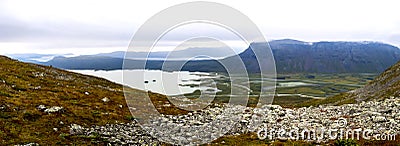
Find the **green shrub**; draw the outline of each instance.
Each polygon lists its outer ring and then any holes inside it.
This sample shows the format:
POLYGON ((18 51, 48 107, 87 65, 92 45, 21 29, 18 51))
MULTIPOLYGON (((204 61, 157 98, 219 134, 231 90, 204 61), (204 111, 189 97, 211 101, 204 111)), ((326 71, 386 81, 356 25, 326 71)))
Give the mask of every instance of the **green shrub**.
POLYGON ((8 119, 12 117, 8 112, 1 112, 0 110, 0 118, 3 119, 8 119))
POLYGON ((357 142, 355 141, 357 140, 349 139, 343 139, 341 140, 336 140, 334 144, 336 146, 358 146, 357 142))
POLYGON ((11 97, 11 95, 7 93, 0 91, 0 96, 11 97))
POLYGON ((132 115, 128 115, 127 117, 126 115, 126 119, 130 121, 133 121, 135 119, 132 115))
POLYGON ((27 112, 23 114, 23 119, 30 121, 35 121, 41 117, 41 115, 39 114, 27 112))

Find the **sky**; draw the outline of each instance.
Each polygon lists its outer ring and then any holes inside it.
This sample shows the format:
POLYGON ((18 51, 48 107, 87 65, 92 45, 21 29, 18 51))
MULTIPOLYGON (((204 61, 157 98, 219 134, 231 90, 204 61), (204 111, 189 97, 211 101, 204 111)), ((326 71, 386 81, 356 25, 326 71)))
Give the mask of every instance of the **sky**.
MULTIPOLYGON (((72 53, 78 55, 103 53, 117 51, 126 51, 132 37, 140 26, 149 18, 160 11, 174 5, 190 1, 176 0, 161 1, 149 0, 138 1, 126 0, 105 1, 99 0, 60 0, 56 1, 50 0, 0 0, 0 54, 30 53, 47 54, 67 54, 72 53)), ((233 7, 248 16, 259 28, 267 40, 272 40, 288 38, 311 42, 322 41, 377 41, 391 44, 400 47, 400 11, 397 0, 377 0, 373 1, 363 0, 324 0, 280 0, 248 1, 214 0, 218 2, 233 7)), ((204 29, 204 27, 189 27, 163 40, 176 45, 182 37, 181 33, 190 32, 215 33, 216 28, 204 29)), ((241 42, 236 47, 246 49, 241 42)), ((233 42, 236 40, 227 40, 233 42)))

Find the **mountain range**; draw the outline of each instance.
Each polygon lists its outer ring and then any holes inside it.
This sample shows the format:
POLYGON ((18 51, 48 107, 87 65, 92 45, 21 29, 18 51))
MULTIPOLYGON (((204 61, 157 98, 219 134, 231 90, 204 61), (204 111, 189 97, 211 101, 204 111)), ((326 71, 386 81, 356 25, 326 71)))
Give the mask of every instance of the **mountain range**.
POLYGON ((308 43, 292 40, 282 40, 270 42, 271 47, 275 58, 277 70, 278 72, 291 73, 303 72, 326 73, 355 73, 359 72, 364 73, 376 73, 381 72, 395 63, 400 60, 400 51, 397 47, 383 43, 373 42, 324 42, 308 43))
MULTIPOLYGON (((270 41, 269 45, 273 53, 276 65, 277 73, 379 73, 383 71, 400 60, 400 49, 394 46, 388 44, 377 42, 329 42, 327 41, 311 43, 288 39, 270 41)), ((256 43, 251 43, 249 47, 236 56, 232 56, 216 60, 204 59, 194 59, 187 61, 178 60, 168 61, 154 59, 165 57, 166 52, 154 53, 146 63, 146 69, 153 69, 174 70, 179 69, 181 64, 185 64, 181 70, 190 71, 217 72, 224 72, 225 68, 218 62, 229 62, 230 58, 239 57, 242 59, 249 73, 256 73, 260 70, 253 52, 250 48, 256 50, 268 48, 260 46, 266 46, 265 42, 260 42, 256 43), (163 63, 168 63, 170 67, 162 68, 163 63)), ((112 53, 71 57, 56 57, 49 61, 42 64, 65 69, 80 69, 109 70, 122 69, 123 60, 122 55, 125 52, 116 52, 112 53)), ((135 59, 131 57, 125 61, 132 65, 129 69, 143 69, 144 59, 135 59)), ((180 51, 178 56, 185 56, 185 52, 195 52, 193 51, 180 51)), ((133 52, 128 56, 143 56, 143 53, 132 54, 133 52)))
POLYGON ((7 54, 5 55, 11 58, 16 59, 20 61, 31 63, 33 63, 40 64, 42 62, 46 62, 53 59, 54 57, 59 56, 73 56, 73 54, 47 54, 29 53, 25 53, 21 54, 7 54))
POLYGON ((110 57, 115 58, 124 58, 125 56, 129 56, 129 59, 136 60, 142 60, 147 58, 153 60, 162 60, 167 57, 171 59, 178 60, 184 60, 189 59, 198 54, 202 54, 204 56, 199 56, 195 58, 200 59, 218 58, 222 58, 225 56, 230 56, 234 54, 230 50, 230 48, 226 47, 204 48, 203 46, 202 48, 198 47, 194 47, 192 48, 188 48, 183 50, 169 51, 148 52, 128 52, 122 51, 118 51, 110 53, 104 53, 96 54, 96 56, 110 57))

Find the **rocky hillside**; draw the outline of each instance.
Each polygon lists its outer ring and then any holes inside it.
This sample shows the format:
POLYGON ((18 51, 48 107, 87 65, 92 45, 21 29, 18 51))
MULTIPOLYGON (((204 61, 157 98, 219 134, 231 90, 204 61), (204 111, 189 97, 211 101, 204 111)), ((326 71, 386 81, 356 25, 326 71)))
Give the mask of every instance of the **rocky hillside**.
MULTIPOLYGON (((374 101, 364 102, 357 104, 346 104, 338 106, 326 106, 294 108, 295 109, 283 108, 278 105, 267 105, 254 109, 247 107, 231 105, 210 108, 188 115, 175 115, 165 116, 155 119, 151 122, 156 125, 162 125, 158 132, 163 133, 161 137, 179 145, 195 145, 204 140, 210 140, 213 136, 222 134, 223 130, 217 128, 222 126, 232 128, 224 136, 214 141, 212 144, 219 145, 327 145, 334 145, 338 146, 347 145, 395 145, 399 143, 400 127, 400 98, 393 97, 382 101, 374 101), (340 136, 328 133, 331 128, 333 133, 339 131, 344 131, 343 134, 348 130, 360 130, 360 135, 353 133, 355 137, 351 141, 351 131, 349 134, 349 140, 340 140, 340 136), (256 135, 263 128, 268 131, 266 139, 261 139, 256 135), (316 136, 300 133, 304 130, 307 130, 316 132, 316 136), (214 123, 220 115, 226 116, 224 122, 214 123), (289 132, 297 133, 291 130, 298 130, 297 134, 290 136, 289 132), (363 137, 361 135, 364 130, 370 132, 363 137), (234 124, 231 121, 239 121, 234 124), (181 126, 173 125, 177 124, 181 126)), ((108 140, 114 145, 122 145, 129 144, 136 139, 124 133, 144 133, 134 121, 130 123, 112 124, 104 126, 84 127, 77 126, 73 128, 83 135, 89 135, 92 133, 100 133, 103 138, 108 140)), ((141 145, 160 142, 156 139, 152 139, 149 136, 141 145)), ((342 135, 342 139, 346 139, 346 136, 342 135)))
POLYGON ((117 121, 128 121, 129 111, 125 106, 125 102, 121 86, 103 79, 71 73, 49 67, 19 62, 5 57, 0 57, 0 141, 0 145, 23 144, 29 142, 33 142, 46 145, 63 144, 67 144, 80 138, 75 138, 63 137, 63 133, 68 133, 70 124, 75 123, 79 123, 84 125, 114 123, 117 121), (108 99, 108 102, 101 101, 108 99))
MULTIPOLYGON (((74 124, 88 127, 95 125, 100 125, 130 122, 133 118, 128 110, 124 96, 122 86, 103 79, 69 72, 46 66, 24 63, 6 57, 0 56, 0 145, 11 145, 18 144, 37 143, 41 145, 69 145, 74 144, 81 145, 100 144, 106 142, 100 137, 96 135, 86 136, 75 136, 70 134, 70 129, 74 124)), ((161 102, 166 100, 165 96, 150 93, 150 97, 161 102)), ((161 110, 172 114, 181 112, 173 107, 166 107, 161 110)), ((130 89, 134 92, 144 92, 132 89, 130 89)))

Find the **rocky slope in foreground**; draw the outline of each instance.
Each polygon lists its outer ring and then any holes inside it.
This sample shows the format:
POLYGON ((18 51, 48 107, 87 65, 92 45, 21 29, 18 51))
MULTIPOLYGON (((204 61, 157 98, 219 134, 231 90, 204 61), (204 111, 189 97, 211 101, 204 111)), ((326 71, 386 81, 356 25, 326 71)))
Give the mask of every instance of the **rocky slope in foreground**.
MULTIPOLYGON (((360 144, 367 144, 378 145, 385 144, 394 144, 400 142, 399 138, 400 132, 400 98, 392 97, 383 101, 375 101, 363 102, 359 104, 346 104, 339 106, 327 106, 294 108, 296 109, 283 108, 277 105, 266 105, 260 108, 252 109, 248 107, 229 105, 223 105, 219 107, 209 108, 202 111, 193 113, 189 115, 166 115, 153 120, 152 123, 156 125, 162 125, 157 132, 161 138, 175 143, 181 145, 194 145, 198 142, 216 139, 216 135, 224 135, 223 128, 217 128, 221 126, 225 128, 231 127, 231 129, 222 140, 217 140, 212 144, 221 144, 236 145, 249 144, 244 141, 237 140, 234 136, 260 132, 264 128, 269 132, 266 140, 255 139, 259 145, 270 144, 274 141, 300 140, 312 144, 330 143, 341 138, 336 131, 344 131, 342 137, 346 140, 344 132, 350 130, 355 131, 353 139, 368 139, 372 140, 360 144), (303 129, 316 132, 316 136, 307 136, 307 134, 302 134, 303 129), (218 124, 212 122, 218 119, 220 115, 224 115, 226 119, 218 124), (296 133, 296 129, 299 136, 294 134, 290 138, 290 132, 296 133), (231 126, 232 121, 240 121, 231 126), (363 136, 363 132, 368 132, 363 136), (331 140, 329 136, 333 137, 331 140), (331 134, 330 129, 333 131, 331 134)), ((72 130, 74 134, 87 135, 99 134, 103 138, 113 144, 120 145, 133 144, 137 145, 152 144, 160 144, 161 142, 144 133, 146 133, 135 121, 130 123, 110 124, 109 125, 88 127, 74 126, 72 130)), ((348 133, 350 138, 353 133, 348 133)))
POLYGON ((103 79, 72 73, 49 67, 19 62, 8 58, 0 56, 0 145, 24 144, 30 142, 38 143, 43 145, 70 144, 75 141, 80 145, 91 140, 89 139, 74 137, 68 137, 63 133, 69 133, 69 125, 73 123, 90 126, 90 124, 97 124, 102 125, 107 123, 124 122, 130 122, 126 117, 130 114, 128 109, 124 105, 126 104, 122 90, 122 86, 115 84, 103 79), (106 98, 109 102, 103 102, 106 98))
MULTIPOLYGON (((42 145, 68 145, 72 144, 85 145, 101 143, 105 143, 101 137, 97 136, 85 136, 71 135, 70 130, 71 124, 78 124, 83 126, 100 125, 131 122, 132 117, 126 105, 122 86, 103 79, 69 72, 50 67, 32 64, 24 63, 1 56, 0 57, 0 145, 7 145, 33 143, 38 143, 42 145)), ((161 95, 150 93, 152 99, 159 98, 161 102, 166 97, 161 95)), ((172 113, 181 113, 172 107, 169 109, 164 107, 163 110, 172 113)), ((133 92, 144 92, 138 90, 130 89, 133 92)))

